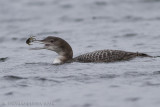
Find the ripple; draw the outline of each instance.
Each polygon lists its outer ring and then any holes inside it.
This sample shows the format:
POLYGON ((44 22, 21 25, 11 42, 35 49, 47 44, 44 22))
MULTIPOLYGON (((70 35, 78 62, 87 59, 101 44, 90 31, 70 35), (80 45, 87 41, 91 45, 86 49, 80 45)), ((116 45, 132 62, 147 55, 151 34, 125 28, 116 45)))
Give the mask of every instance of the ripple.
POLYGON ((92 45, 88 45, 87 48, 91 48, 95 46, 92 45))
POLYGON ((128 33, 122 36, 125 37, 134 37, 138 35, 135 33, 128 33))
POLYGON ((66 22, 80 22, 84 21, 84 18, 73 18, 66 16, 62 16, 60 19, 61 21, 66 22))
POLYGON ((61 6, 61 7, 65 9, 69 9, 73 7, 71 4, 65 4, 61 6))
MULTIPOLYGON (((15 37, 10 38, 15 41, 15 40, 19 40, 17 39, 19 38, 15 37)), ((27 38, 26 37, 26 39, 27 39, 27 38)))
POLYGON ((143 43, 138 43, 133 46, 143 46, 145 44, 143 43))
POLYGON ((149 75, 147 73, 143 73, 135 72, 125 72, 124 75, 126 77, 135 77, 136 75, 136 77, 140 76, 144 76, 149 75))
POLYGON ((12 37, 11 40, 16 41, 25 41, 29 38, 24 37, 20 38, 16 37, 12 37))
POLYGON ((81 22, 85 20, 82 18, 75 18, 74 21, 77 22, 81 22))
POLYGON ((9 95, 13 95, 15 93, 13 92, 8 92, 4 94, 8 96, 9 95))
POLYGON ((98 6, 106 6, 107 4, 107 2, 105 1, 96 1, 94 4, 98 6))
POLYGON ((71 78, 76 78, 76 76, 71 75, 67 76, 60 77, 63 78, 69 79, 68 78, 70 79, 71 78))
POLYGON ((19 84, 19 86, 24 87, 28 87, 28 85, 24 84, 19 84))
POLYGON ((160 83, 153 83, 149 81, 146 82, 142 85, 145 86, 160 86, 160 83))
POLYGON ((92 19, 95 20, 97 19, 102 20, 110 20, 108 19, 112 20, 110 19, 114 20, 110 17, 108 16, 93 16, 92 19))
POLYGON ((113 74, 104 74, 106 75, 103 74, 99 76, 101 77, 99 78, 105 78, 112 79, 118 77, 119 77, 119 75, 113 74))
POLYGON ((0 62, 4 62, 9 58, 7 57, 3 57, 5 58, 0 58, 0 62))
POLYGON ((140 98, 138 97, 132 97, 125 99, 128 101, 135 102, 140 100, 140 98))
POLYGON ((0 20, 1 23, 8 23, 21 22, 26 22, 32 20, 27 18, 25 19, 8 19, 0 20))
POLYGON ((83 107, 91 107, 93 105, 91 104, 87 103, 82 106, 83 107))
MULTIPOLYGON (((29 63, 24 63, 27 65, 34 65, 32 64, 37 65, 39 66, 40 65, 46 66, 49 65, 54 65, 50 63, 40 62, 31 62, 29 63)), ((55 66, 56 66, 56 65, 55 64, 55 66)))
POLYGON ((44 77, 34 77, 33 79, 45 82, 49 81, 57 83, 61 83, 61 81, 50 79, 48 79, 44 77))
POLYGON ((110 87, 115 88, 121 87, 118 85, 110 85, 110 87))
POLYGON ((4 79, 9 80, 15 80, 28 79, 26 78, 18 76, 10 75, 9 75, 7 76, 3 76, 4 79))
POLYGON ((122 19, 129 21, 140 21, 145 20, 141 17, 130 16, 126 16, 122 19))
POLYGON ((143 0, 143 2, 150 2, 148 3, 153 2, 160 2, 160 0, 143 0))
POLYGON ((55 31, 51 32, 42 32, 35 34, 38 35, 53 35, 62 33, 58 31, 55 31))
POLYGON ((160 71, 155 71, 154 70, 153 75, 160 75, 160 71))
POLYGON ((1 43, 5 41, 5 37, 0 37, 0 43, 1 43))
POLYGON ((27 5, 32 6, 42 6, 46 5, 46 3, 41 1, 36 1, 38 2, 31 2, 27 3, 27 5))

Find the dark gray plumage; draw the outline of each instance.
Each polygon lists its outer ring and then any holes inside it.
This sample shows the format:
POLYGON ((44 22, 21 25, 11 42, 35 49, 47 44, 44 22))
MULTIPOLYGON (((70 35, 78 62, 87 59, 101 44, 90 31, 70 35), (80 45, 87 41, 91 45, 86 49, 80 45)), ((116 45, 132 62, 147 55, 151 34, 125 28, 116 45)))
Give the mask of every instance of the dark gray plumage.
POLYGON ((91 52, 84 54, 83 54, 77 57, 73 58, 73 61, 78 62, 112 62, 125 60, 129 60, 138 56, 145 57, 150 57, 149 55, 141 53, 128 52, 119 50, 101 50, 97 51, 91 52))

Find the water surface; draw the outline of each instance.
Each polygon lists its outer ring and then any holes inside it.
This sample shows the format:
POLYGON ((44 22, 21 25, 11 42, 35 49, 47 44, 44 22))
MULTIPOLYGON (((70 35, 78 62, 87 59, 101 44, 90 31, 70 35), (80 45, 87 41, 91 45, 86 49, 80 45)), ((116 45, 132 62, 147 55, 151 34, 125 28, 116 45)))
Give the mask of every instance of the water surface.
POLYGON ((52 64, 53 59, 57 56, 56 53, 46 50, 30 50, 28 49, 34 46, 27 46, 24 41, 31 35, 36 35, 37 38, 43 38, 47 36, 57 36, 62 38, 69 42, 74 51, 74 56, 91 51, 103 49, 117 49, 136 52, 143 52, 155 56, 160 55, 160 16, 159 12, 160 8, 160 0, 87 0, 83 1, 79 0, 17 0, 2 0, 0 3, 0 33, 0 82, 0 107, 20 107, 29 105, 35 107, 45 106, 66 107, 137 107, 160 107, 160 65, 160 58, 139 58, 129 61, 113 63, 103 63, 99 64, 91 63, 74 63, 61 65, 57 66, 52 64))

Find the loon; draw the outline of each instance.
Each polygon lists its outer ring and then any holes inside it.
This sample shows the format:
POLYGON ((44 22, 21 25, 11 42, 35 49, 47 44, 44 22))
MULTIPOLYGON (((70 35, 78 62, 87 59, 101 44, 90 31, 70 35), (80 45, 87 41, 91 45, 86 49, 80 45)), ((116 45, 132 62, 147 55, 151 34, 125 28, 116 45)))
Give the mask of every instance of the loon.
MULTIPOLYGON (((41 43, 44 44, 44 47, 40 48, 31 48, 36 50, 41 49, 45 49, 49 50, 54 51, 58 54, 58 57, 54 59, 53 63, 56 64, 61 64, 69 62, 81 62, 86 63, 93 62, 97 63, 104 62, 108 63, 109 62, 124 61, 132 59, 136 57, 153 57, 144 53, 134 52, 130 52, 119 50, 99 50, 92 52, 88 52, 90 53, 83 54, 74 58, 73 57, 73 52, 71 46, 63 39, 58 37, 50 36, 49 36, 42 40, 38 40, 31 38, 27 39, 32 41, 33 42, 36 41, 41 43)), ((29 44, 27 40, 26 42, 29 44)))

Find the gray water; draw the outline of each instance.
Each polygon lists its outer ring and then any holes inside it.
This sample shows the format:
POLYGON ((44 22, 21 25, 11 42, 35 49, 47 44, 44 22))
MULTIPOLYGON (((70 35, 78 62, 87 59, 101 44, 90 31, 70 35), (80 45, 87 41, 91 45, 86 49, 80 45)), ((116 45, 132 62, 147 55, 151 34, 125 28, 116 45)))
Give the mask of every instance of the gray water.
POLYGON ((38 38, 44 38, 48 36, 57 36, 62 38, 69 42, 74 51, 74 57, 83 53, 89 52, 102 49, 116 49, 137 52, 144 52, 150 55, 155 56, 160 55, 160 0, 80 0, 1 0, 0 3, 0 70, 0 107, 20 107, 24 106, 39 107, 43 106, 48 107, 50 106, 55 107, 160 107, 160 58, 137 58, 130 61, 111 63, 73 63, 61 65, 53 65, 52 62, 57 55, 56 53, 46 50, 29 50, 30 48, 36 46, 34 45, 29 46, 24 42, 29 36, 34 35, 38 38))

